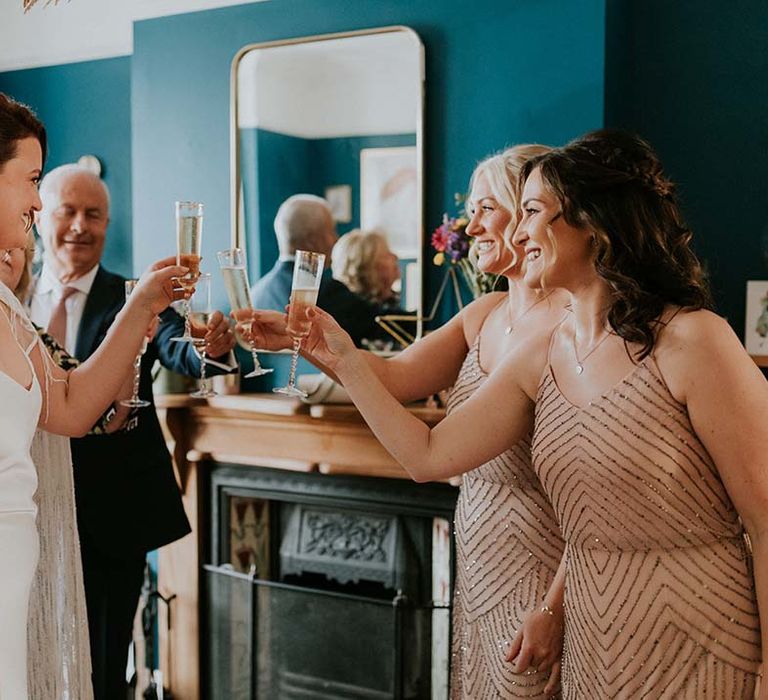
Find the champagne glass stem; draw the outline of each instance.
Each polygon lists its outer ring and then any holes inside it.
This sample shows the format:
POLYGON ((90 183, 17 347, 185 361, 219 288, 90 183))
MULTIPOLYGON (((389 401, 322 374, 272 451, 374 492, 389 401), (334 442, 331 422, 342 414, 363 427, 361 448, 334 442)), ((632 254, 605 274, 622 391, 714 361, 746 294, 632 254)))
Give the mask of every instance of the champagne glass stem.
MULTIPOLYGON (((271 368, 267 369, 263 368, 260 363, 256 347, 251 339, 250 343, 253 366, 253 370, 245 377, 252 377, 265 375, 273 371, 271 368)), ((249 325, 249 336, 251 332, 252 323, 249 325)))
POLYGON ((190 321, 191 305, 189 298, 185 298, 184 303, 184 314, 185 324, 184 337, 187 338, 191 337, 191 325, 190 321))
POLYGON ((288 386, 292 389, 296 389, 296 375, 299 352, 301 344, 301 338, 294 338, 293 345, 293 351, 290 368, 288 386))
POLYGON ((206 369, 206 359, 207 355, 204 346, 201 352, 201 380, 202 386, 204 390, 208 388, 207 384, 206 369))
POLYGON ((137 402, 139 397, 139 391, 141 371, 141 367, 142 355, 140 354, 136 356, 134 363, 134 378, 132 398, 133 403, 137 402))

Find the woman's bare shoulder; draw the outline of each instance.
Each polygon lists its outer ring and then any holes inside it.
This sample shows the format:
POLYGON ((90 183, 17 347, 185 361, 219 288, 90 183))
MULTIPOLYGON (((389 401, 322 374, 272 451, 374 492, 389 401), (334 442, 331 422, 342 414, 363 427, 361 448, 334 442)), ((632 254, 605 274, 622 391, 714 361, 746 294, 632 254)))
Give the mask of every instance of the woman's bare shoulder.
POLYGON ((479 331, 488 315, 507 298, 506 292, 491 292, 480 297, 473 301, 460 312, 465 333, 469 343, 473 340, 479 331))
POLYGON ((669 312, 665 312, 664 317, 671 317, 669 321, 662 320, 662 329, 658 336, 657 351, 673 352, 678 351, 694 351, 712 344, 724 342, 731 345, 734 341, 740 344, 729 324, 724 318, 709 310, 684 308, 669 312))
POLYGON ((682 403, 686 403, 690 388, 704 379, 709 380, 721 373, 752 364, 748 354, 726 319, 711 311, 704 309, 684 309, 678 311, 664 326, 659 335, 653 352, 658 367, 674 397, 682 403))

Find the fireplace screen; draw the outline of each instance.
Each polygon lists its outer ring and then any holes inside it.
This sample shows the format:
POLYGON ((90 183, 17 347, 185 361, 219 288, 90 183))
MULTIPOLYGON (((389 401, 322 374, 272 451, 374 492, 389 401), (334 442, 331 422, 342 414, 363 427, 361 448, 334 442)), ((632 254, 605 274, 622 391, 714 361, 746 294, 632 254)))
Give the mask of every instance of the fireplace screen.
POLYGON ((421 698, 433 698, 432 686, 430 630, 436 615, 448 619, 448 609, 412 605, 403 595, 388 601, 258 580, 223 567, 206 566, 206 575, 210 597, 207 644, 210 663, 208 697, 214 700, 250 700, 254 698, 293 700, 312 698, 319 700, 421 698))
POLYGON ((205 626, 203 656, 205 697, 214 700, 277 700, 410 699, 445 700, 448 694, 452 552, 449 523, 455 501, 455 490, 443 484, 418 485, 402 481, 283 472, 264 468, 219 466, 211 471, 212 520, 211 543, 212 561, 204 569, 205 626))

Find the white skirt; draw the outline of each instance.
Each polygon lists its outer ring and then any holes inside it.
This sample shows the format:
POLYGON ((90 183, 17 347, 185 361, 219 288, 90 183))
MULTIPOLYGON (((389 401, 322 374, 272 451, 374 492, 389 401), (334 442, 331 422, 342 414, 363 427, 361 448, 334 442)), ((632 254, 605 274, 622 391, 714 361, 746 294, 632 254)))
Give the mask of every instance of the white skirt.
POLYGON ((28 700, 27 681, 27 627, 30 590, 38 559, 39 546, 34 511, 0 513, 0 700, 28 700))

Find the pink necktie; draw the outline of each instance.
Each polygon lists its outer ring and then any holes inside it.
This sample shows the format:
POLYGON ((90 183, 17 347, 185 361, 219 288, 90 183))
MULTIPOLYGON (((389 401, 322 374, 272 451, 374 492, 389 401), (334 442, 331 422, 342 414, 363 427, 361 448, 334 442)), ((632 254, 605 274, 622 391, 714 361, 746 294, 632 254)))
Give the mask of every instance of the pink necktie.
POLYGON ((47 332, 64 348, 66 341, 67 317, 66 300, 74 293, 78 291, 76 287, 65 287, 62 292, 61 298, 53 310, 49 322, 47 332))

